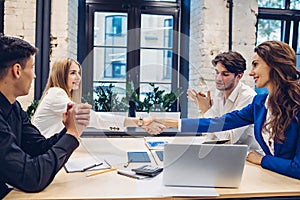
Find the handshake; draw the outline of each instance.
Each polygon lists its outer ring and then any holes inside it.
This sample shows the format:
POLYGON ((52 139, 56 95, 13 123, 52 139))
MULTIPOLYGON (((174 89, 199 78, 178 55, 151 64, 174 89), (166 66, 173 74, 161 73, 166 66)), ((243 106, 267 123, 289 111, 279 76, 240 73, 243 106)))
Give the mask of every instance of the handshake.
POLYGON ((165 130, 169 128, 174 128, 178 129, 178 119, 174 118, 166 118, 148 117, 150 118, 146 118, 142 119, 143 121, 141 128, 142 128, 147 132, 152 135, 156 135, 161 133, 165 130))
MULTIPOLYGON (((89 125, 90 121, 91 114, 91 110, 92 106, 88 104, 82 103, 78 104, 74 103, 68 103, 66 112, 63 115, 63 123, 67 129, 67 133, 72 135, 79 139, 85 127, 89 125)), ((167 118, 149 117, 141 119, 137 118, 125 117, 123 125, 125 127, 137 127, 137 126, 142 128, 147 132, 152 135, 156 135, 161 133, 168 128, 174 128, 178 129, 178 118, 167 118)), ((102 119, 108 116, 103 114, 102 119)), ((98 123, 106 123, 100 120, 98 123)))

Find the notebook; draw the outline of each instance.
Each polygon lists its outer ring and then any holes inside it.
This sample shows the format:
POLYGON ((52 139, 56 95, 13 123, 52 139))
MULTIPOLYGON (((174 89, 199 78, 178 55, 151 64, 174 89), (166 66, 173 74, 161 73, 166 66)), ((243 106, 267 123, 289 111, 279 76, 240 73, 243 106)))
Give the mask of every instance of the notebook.
POLYGON ((219 144, 166 144, 164 148, 164 160, 163 181, 164 185, 171 186, 193 186, 216 187, 239 187, 244 168, 247 151, 247 145, 219 144))

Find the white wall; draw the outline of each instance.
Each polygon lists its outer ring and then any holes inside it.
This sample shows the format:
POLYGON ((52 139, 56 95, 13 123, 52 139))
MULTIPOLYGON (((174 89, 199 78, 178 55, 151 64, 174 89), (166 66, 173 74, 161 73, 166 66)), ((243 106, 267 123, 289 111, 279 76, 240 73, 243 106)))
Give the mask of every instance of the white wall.
MULTIPOLYGON (((35 38, 36 16, 36 0, 28 0, 24 1, 18 0, 6 0, 4 7, 5 8, 4 15, 4 34, 17 37, 24 39, 29 42, 33 45, 35 44, 35 38)), ((18 99, 21 103, 25 110, 32 101, 34 97, 34 82, 27 96, 19 97, 18 99)))
MULTIPOLYGON (((50 43, 57 44, 57 47, 53 47, 52 51, 51 60, 50 67, 52 62, 58 58, 65 57, 71 57, 75 59, 77 58, 77 37, 78 1, 70 0, 52 0, 51 23, 51 34, 55 39, 50 43)), ((5 8, 4 15, 4 34, 12 36, 19 37, 29 42, 33 45, 35 45, 36 12, 36 0, 6 0, 4 7, 5 8)), ((23 108, 26 109, 31 103, 34 97, 34 86, 33 84, 27 96, 19 97, 18 99, 21 103, 23 108)))

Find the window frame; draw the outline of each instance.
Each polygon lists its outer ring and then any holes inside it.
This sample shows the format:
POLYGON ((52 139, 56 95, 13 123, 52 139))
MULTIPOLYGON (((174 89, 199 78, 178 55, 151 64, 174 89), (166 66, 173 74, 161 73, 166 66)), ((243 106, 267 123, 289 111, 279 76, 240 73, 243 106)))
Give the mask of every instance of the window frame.
MULTIPOLYGON (((293 25, 293 30, 292 43, 291 45, 297 55, 297 51, 299 32, 299 28, 300 14, 300 10, 292 9, 290 9, 291 1, 292 0, 282 0, 283 5, 284 3, 284 8, 280 8, 262 7, 258 7, 258 14, 257 19, 262 19, 279 20, 285 20, 286 22, 285 27, 282 21, 281 37, 281 41, 290 44, 290 33, 292 20, 294 22, 293 25)), ((258 28, 258 24, 257 22, 257 26, 258 28)))
MULTIPOLYGON (((140 74, 139 66, 140 60, 140 43, 139 32, 141 25, 141 18, 135 17, 144 14, 165 14, 172 15, 174 24, 173 29, 173 38, 177 38, 179 30, 179 23, 180 5, 181 1, 173 2, 158 2, 135 0, 130 1, 104 0, 100 2, 95 0, 87 0, 85 3, 85 33, 84 37, 86 41, 85 46, 86 48, 83 54, 82 51, 79 60, 83 66, 83 76, 82 80, 83 84, 83 94, 91 93, 93 89, 93 66, 93 55, 88 53, 93 52, 93 38, 94 16, 94 12, 123 12, 127 13, 128 19, 128 30, 136 30, 135 34, 128 35, 127 47, 127 67, 126 71, 131 73, 126 73, 126 83, 132 81, 134 85, 140 85, 140 80, 135 78, 136 74, 140 74), (135 21, 137 23, 131 23, 131 21, 135 21), (134 42, 128 42, 129 41, 136 41, 134 42), (170 11, 173 9, 173 13, 170 11), (131 51, 130 49, 135 49, 131 51)), ((179 40, 173 42, 172 54, 173 72, 172 76, 171 87, 172 90, 179 87, 179 82, 178 78, 179 70, 179 53, 178 46, 179 40)), ((178 102, 171 111, 178 111, 178 102)), ((83 44, 82 40, 80 40, 79 44, 83 44)), ((139 88, 135 91, 139 94, 139 88)))
MULTIPOLYGON (((300 14, 300 10, 290 9, 290 0, 285 0, 284 3, 284 8, 259 7, 258 8, 258 12, 256 28, 256 37, 257 39, 258 30, 258 25, 259 19, 272 20, 281 20, 281 41, 291 45, 295 52, 297 57, 299 57, 300 55, 300 50, 298 53, 297 51, 299 36, 299 28, 300 14), (291 27, 293 31, 292 40, 290 34, 291 29, 291 27), (293 44, 290 44, 290 40, 291 42, 293 44), (290 26, 293 24, 293 27, 290 26)), ((266 93, 268 92, 265 88, 261 89, 255 88, 256 92, 259 93, 266 93)), ((300 64, 298 58, 297 62, 298 69, 300 64)))

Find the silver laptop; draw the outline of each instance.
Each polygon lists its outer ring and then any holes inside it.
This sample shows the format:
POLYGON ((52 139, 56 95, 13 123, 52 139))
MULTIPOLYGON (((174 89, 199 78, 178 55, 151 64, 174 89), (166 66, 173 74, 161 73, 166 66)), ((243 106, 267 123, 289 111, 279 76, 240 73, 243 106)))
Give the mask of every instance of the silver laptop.
POLYGON ((215 187, 239 187, 244 168, 247 151, 247 145, 217 144, 166 144, 164 148, 164 160, 163 181, 164 185, 173 186, 192 186, 215 187))

